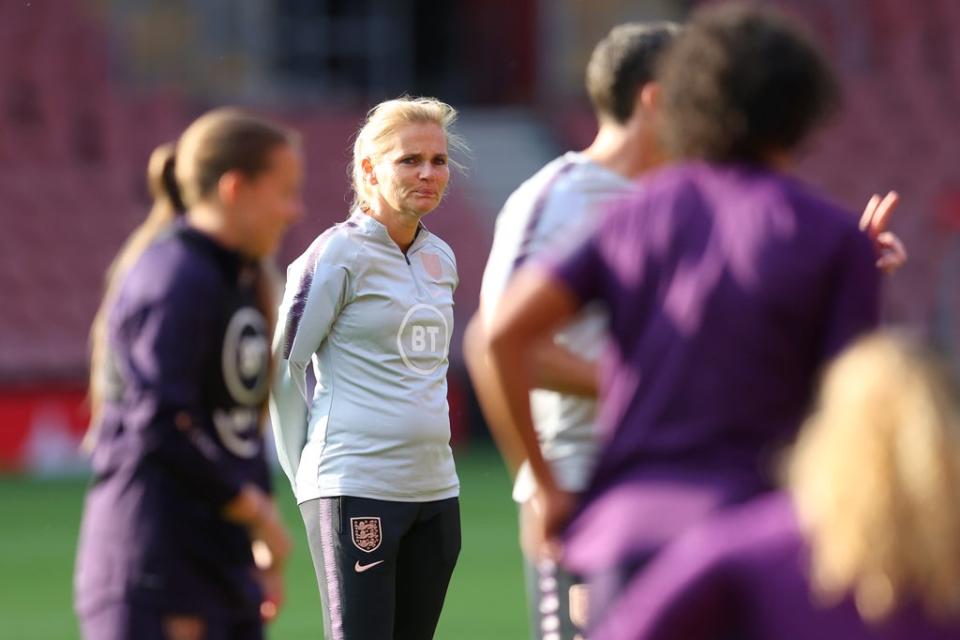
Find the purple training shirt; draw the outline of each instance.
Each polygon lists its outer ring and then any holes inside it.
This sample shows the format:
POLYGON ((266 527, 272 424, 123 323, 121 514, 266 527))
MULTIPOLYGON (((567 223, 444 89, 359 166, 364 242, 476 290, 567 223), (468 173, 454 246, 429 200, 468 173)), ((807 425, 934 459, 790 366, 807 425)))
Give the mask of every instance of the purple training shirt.
POLYGON ((225 519, 222 508, 249 482, 269 492, 270 484, 260 425, 260 409, 269 387, 269 346, 266 322, 256 306, 255 280, 258 266, 181 222, 151 245, 126 275, 108 314, 109 350, 114 370, 92 457, 93 478, 86 497, 75 574, 75 608, 82 617, 93 615, 104 607, 120 604, 143 606, 158 612, 259 620, 260 588, 255 576, 248 530, 225 519))
POLYGON ((593 481, 567 534, 566 562, 575 570, 588 575, 649 556, 672 537, 721 505, 742 501, 772 487, 769 478, 775 452, 794 435, 807 408, 817 374, 832 355, 878 321, 878 277, 872 243, 858 228, 856 219, 793 179, 754 166, 694 164, 675 166, 650 177, 643 190, 616 207, 580 245, 547 267, 583 304, 600 299, 610 311, 610 343, 601 365, 600 456, 593 481))
POLYGON ((809 583, 809 552, 801 534, 790 498, 778 492, 713 517, 672 544, 630 585, 623 598, 591 636, 592 640, 712 640, 716 638, 735 638, 739 640, 943 640, 960 637, 960 618, 933 620, 914 602, 905 605, 884 621, 873 624, 864 623, 850 597, 832 605, 817 603, 809 583))

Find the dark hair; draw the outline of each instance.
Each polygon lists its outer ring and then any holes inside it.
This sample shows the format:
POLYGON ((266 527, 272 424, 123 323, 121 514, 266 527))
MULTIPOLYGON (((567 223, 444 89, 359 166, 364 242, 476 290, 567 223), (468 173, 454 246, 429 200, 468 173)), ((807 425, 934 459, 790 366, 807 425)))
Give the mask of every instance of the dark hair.
POLYGON ((839 105, 839 92, 835 77, 816 47, 794 24, 775 11, 746 4, 728 4, 699 11, 662 61, 659 76, 662 89, 662 133, 667 149, 676 156, 721 161, 765 162, 771 152, 792 150, 839 105))
MULTIPOLYGON (((105 293, 93 323, 90 335, 91 357, 89 396, 92 416, 91 424, 96 426, 105 393, 109 372, 106 317, 122 278, 159 234, 171 224, 177 216, 210 195, 220 178, 229 171, 237 170, 249 176, 256 176, 268 168, 271 151, 286 145, 299 145, 299 138, 296 133, 269 121, 234 109, 225 108, 211 111, 197 119, 186 129, 177 142, 160 145, 151 155, 147 171, 147 184, 155 203, 145 221, 132 232, 108 269, 105 293)), ((256 283, 259 310, 266 316, 271 334, 276 315, 273 275, 262 270, 256 283)), ((90 429, 86 444, 90 445, 96 432, 90 429)))
POLYGON ((611 120, 620 124, 625 123, 633 113, 637 91, 644 85, 654 80, 654 74, 658 58, 681 29, 678 25, 668 22, 650 23, 627 23, 614 27, 610 32, 594 49, 586 70, 586 88, 598 118, 602 120, 611 120))

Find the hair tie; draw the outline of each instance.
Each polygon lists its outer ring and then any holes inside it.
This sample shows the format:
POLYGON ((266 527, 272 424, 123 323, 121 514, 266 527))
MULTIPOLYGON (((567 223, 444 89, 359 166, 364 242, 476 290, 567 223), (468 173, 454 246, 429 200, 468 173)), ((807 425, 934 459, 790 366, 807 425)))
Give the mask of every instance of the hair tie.
POLYGON ((179 186, 176 179, 175 170, 176 157, 174 153, 167 158, 164 164, 162 174, 162 181, 163 187, 173 206, 174 210, 177 215, 182 215, 187 211, 181 196, 179 186))

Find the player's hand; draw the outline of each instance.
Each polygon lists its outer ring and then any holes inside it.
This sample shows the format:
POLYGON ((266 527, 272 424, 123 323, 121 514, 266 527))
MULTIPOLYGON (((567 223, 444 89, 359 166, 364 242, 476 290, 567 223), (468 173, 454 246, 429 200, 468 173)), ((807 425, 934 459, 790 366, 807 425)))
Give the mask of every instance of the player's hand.
POLYGON ((263 599, 260 606, 260 611, 262 620, 268 623, 274 620, 278 614, 285 601, 285 591, 282 573, 279 569, 259 569, 258 576, 263 593, 263 599))
POLYGON ((292 549, 292 539, 278 516, 275 514, 259 524, 254 530, 254 538, 263 543, 269 553, 269 562, 264 567, 281 572, 292 549))
POLYGON ((540 513, 538 518, 541 543, 540 553, 555 560, 559 560, 561 554, 560 535, 572 515, 576 502, 576 494, 556 488, 551 490, 538 489, 533 499, 540 513))
POLYGON ((876 266, 887 274, 892 273, 904 265, 909 257, 902 242, 894 233, 887 230, 892 213, 898 204, 900 199, 898 194, 894 191, 890 191, 883 197, 875 193, 869 201, 860 219, 860 227, 873 241, 878 257, 876 266))
POLYGON ((258 529, 259 537, 253 541, 252 550, 258 578, 263 592, 263 598, 260 608, 261 616, 264 622, 270 622, 275 619, 285 600, 283 570, 292 546, 289 535, 278 518, 269 518, 274 522, 268 522, 258 529), (264 540, 264 535, 271 537, 270 541, 264 540))
POLYGON ((544 506, 542 497, 538 492, 520 504, 519 515, 519 523, 520 545, 525 557, 530 558, 540 558, 544 552, 545 546, 545 540, 543 520, 544 506))
POLYGON ((537 490, 530 498, 521 504, 520 511, 520 542, 524 555, 529 558, 546 558, 558 560, 560 555, 560 546, 555 539, 548 537, 546 527, 547 498, 543 491, 537 490))

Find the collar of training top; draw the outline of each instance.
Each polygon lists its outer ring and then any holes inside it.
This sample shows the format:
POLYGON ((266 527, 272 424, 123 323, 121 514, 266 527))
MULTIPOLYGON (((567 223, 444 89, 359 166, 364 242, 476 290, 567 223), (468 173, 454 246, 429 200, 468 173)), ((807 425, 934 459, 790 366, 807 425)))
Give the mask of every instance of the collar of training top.
POLYGON ((191 226, 184 220, 176 220, 174 224, 173 234, 182 240, 187 245, 211 257, 229 278, 235 278, 244 267, 254 265, 256 261, 248 259, 238 252, 223 246, 213 238, 191 226))
MULTIPOLYGON (((351 214, 347 222, 348 224, 352 223, 372 237, 385 244, 396 247, 396 244, 390 236, 386 226, 377 220, 372 216, 357 207, 351 214)), ((406 253, 408 255, 423 244, 431 234, 422 221, 418 223, 417 230, 413 241, 406 253)))

